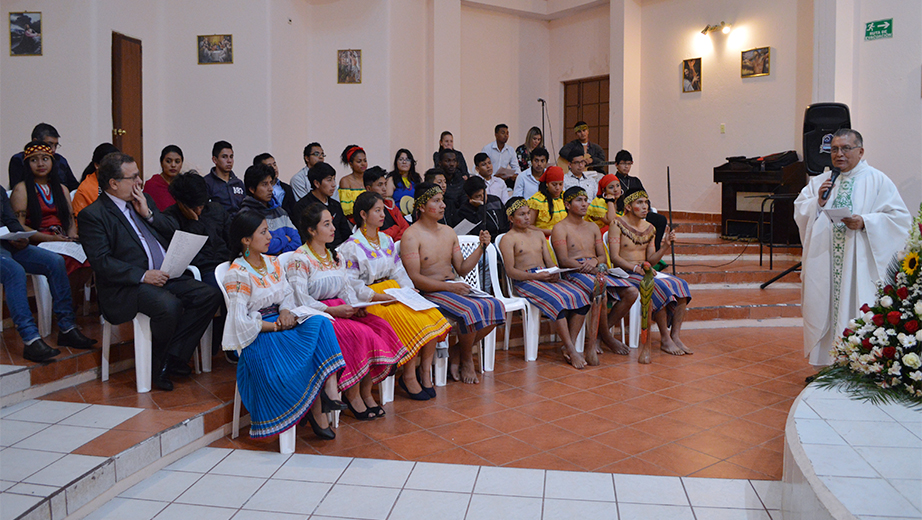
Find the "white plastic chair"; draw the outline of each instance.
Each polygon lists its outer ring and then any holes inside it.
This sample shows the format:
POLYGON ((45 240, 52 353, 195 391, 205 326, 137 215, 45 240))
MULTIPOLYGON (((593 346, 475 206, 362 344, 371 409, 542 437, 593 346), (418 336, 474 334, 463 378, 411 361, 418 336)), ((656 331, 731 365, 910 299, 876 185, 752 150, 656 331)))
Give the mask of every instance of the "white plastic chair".
POLYGON ((533 361, 537 360, 540 319, 540 310, 526 299, 513 295, 512 285, 507 276, 503 277, 505 284, 501 285, 497 258, 497 254, 501 241, 506 234, 498 235, 494 243, 487 249, 488 266, 490 273, 494 297, 503 302, 506 310, 506 319, 503 349, 508 350, 511 330, 510 319, 512 312, 522 311, 523 336, 525 347, 525 361, 533 361), (506 287, 511 297, 505 297, 502 291, 502 287, 506 287))
MULTIPOLYGON (((481 350, 481 367, 483 371, 493 371, 494 367, 496 335, 495 327, 482 341, 480 346, 481 350)), ((458 237, 462 255, 465 258, 471 255, 480 245, 479 236, 471 235, 462 235, 458 237)), ((482 290, 478 269, 475 267, 462 279, 471 287, 478 290, 482 290)))
MULTIPOLYGON (((628 346, 633 349, 639 348, 640 328, 640 324, 641 304, 639 296, 635 301, 628 313, 627 342, 628 346)), ((603 235, 603 244, 606 250, 606 254, 610 262, 610 251, 608 245, 608 230, 603 235)), ((625 343, 625 322, 622 317, 621 324, 622 343, 625 343)))
MULTIPOLYGON (((136 379, 137 393, 145 393, 151 391, 152 363, 152 335, 149 316, 138 312, 133 320, 136 379)), ((196 372, 199 373, 199 355, 201 358, 202 367, 207 372, 211 372, 211 358, 212 326, 210 323, 201 339, 196 353, 194 353, 196 372)), ((101 314, 101 319, 103 330, 102 347, 101 380, 106 382, 109 378, 109 363, 111 343, 112 325, 101 314)), ((187 269, 192 273, 195 279, 200 281, 200 273, 198 269, 190 265, 187 269)))

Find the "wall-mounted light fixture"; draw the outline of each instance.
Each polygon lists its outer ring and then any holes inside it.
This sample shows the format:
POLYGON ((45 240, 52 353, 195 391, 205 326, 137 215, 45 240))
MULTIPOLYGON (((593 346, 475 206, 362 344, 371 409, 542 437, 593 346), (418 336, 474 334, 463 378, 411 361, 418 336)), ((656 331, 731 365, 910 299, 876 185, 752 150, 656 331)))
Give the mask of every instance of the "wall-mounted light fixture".
POLYGON ((712 32, 719 30, 724 34, 729 34, 732 28, 731 24, 727 24, 725 21, 721 21, 720 24, 711 25, 707 24, 700 34, 707 35, 712 32))

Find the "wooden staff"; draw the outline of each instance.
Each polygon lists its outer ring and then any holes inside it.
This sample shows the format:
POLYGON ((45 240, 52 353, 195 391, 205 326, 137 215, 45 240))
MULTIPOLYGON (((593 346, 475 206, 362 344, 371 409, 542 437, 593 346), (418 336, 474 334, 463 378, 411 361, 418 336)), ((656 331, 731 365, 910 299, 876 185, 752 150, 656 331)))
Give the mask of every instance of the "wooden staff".
MULTIPOLYGON (((671 182, 670 167, 667 165, 667 192, 668 200, 669 222, 669 230, 674 232, 673 221, 673 212, 671 200, 671 182)), ((671 262, 674 277, 676 274, 675 247, 675 242, 671 240, 671 262)))

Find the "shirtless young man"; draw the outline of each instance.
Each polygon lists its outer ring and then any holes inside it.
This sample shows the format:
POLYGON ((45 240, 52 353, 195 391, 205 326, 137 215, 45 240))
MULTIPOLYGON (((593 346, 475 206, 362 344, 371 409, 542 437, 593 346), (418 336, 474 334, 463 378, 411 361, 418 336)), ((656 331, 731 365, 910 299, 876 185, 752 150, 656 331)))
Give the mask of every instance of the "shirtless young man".
POLYGON ((466 383, 479 383, 472 355, 473 345, 488 335, 496 326, 504 321, 505 309, 500 301, 489 297, 479 298, 467 296, 471 289, 466 283, 452 281, 466 275, 476 266, 485 249, 490 243, 490 234, 486 231, 480 232, 480 247, 465 259, 462 254, 457 236, 452 228, 437 222, 444 217, 445 207, 442 190, 436 185, 424 182, 416 185, 414 211, 417 221, 405 231, 401 243, 401 258, 408 275, 424 297, 438 305, 440 311, 455 323, 460 341, 449 349, 449 363, 451 376, 466 383))
MULTIPOLYGON (((675 238, 675 232, 666 226, 660 249, 655 248, 654 242, 655 230, 653 225, 644 220, 649 209, 649 202, 646 192, 639 188, 632 188, 626 192, 623 199, 625 211, 623 216, 616 217, 609 229, 609 248, 612 263, 631 274, 629 280, 638 287, 643 277, 642 263, 647 262, 653 265, 659 262, 675 238)), ((661 349, 670 354, 677 355, 692 354, 691 350, 682 343, 679 336, 686 312, 687 304, 690 300, 690 292, 686 281, 659 272, 654 281, 655 285, 653 293, 653 316, 661 334, 661 349), (672 328, 668 327, 669 317, 672 322, 672 328)))
MULTIPOLYGON (((551 236, 551 240, 560 268, 577 268, 578 272, 569 272, 567 278, 578 285, 589 294, 593 292, 595 281, 595 274, 599 265, 607 269, 606 256, 600 230, 596 224, 583 220, 589 208, 589 200, 586 191, 579 187, 573 187, 564 192, 563 198, 568 216, 554 226, 551 236)), ((619 300, 608 313, 600 313, 599 328, 601 339, 613 352, 624 355, 629 354, 630 349, 611 334, 610 324, 618 323, 629 311, 639 293, 628 281, 619 279, 607 274, 602 275, 610 295, 619 300)), ((601 349, 596 346, 586 346, 584 351, 590 364, 598 364, 597 356, 601 349)))
POLYGON ((555 321, 556 332, 563 342, 562 351, 565 357, 576 369, 585 367, 585 361, 573 343, 582 327, 590 307, 589 294, 575 283, 561 279, 558 273, 540 273, 534 272, 554 265, 543 233, 530 227, 530 211, 523 197, 513 197, 506 203, 506 212, 512 227, 499 244, 506 272, 518 293, 527 298, 548 318, 555 321))

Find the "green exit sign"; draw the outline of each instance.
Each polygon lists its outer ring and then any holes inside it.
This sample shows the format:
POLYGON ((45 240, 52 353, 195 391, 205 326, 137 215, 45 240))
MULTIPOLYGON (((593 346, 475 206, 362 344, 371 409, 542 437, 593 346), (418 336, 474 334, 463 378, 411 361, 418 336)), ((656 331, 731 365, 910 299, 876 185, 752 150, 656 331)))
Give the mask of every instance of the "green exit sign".
POLYGON ((889 19, 881 20, 869 22, 865 24, 865 40, 868 41, 886 38, 893 38, 893 18, 889 19))

